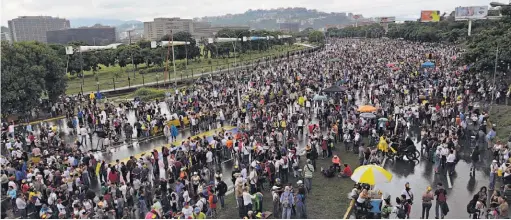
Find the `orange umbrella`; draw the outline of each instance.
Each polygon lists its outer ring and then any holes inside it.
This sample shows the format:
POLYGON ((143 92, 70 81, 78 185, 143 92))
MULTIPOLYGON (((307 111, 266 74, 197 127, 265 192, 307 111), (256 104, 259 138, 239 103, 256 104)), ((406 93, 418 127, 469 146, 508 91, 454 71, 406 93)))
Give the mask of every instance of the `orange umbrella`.
POLYGON ((369 105, 363 105, 364 106, 360 106, 358 109, 359 112, 373 112, 377 111, 377 108, 374 107, 369 105))

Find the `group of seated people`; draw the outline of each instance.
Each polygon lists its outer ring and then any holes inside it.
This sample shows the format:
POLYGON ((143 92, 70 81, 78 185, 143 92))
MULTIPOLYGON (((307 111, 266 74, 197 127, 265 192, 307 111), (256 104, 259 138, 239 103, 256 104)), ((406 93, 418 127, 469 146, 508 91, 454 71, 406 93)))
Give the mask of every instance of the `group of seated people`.
POLYGON ((325 177, 330 178, 336 176, 343 178, 350 178, 352 174, 352 170, 349 164, 343 164, 343 169, 341 170, 340 166, 335 164, 333 164, 327 169, 323 169, 325 168, 321 167, 321 172, 325 177))

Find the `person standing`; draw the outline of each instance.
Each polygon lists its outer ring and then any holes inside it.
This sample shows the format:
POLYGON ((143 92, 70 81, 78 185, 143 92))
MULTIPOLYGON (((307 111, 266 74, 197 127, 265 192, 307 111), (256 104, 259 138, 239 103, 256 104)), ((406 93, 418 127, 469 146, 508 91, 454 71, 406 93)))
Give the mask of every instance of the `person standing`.
POLYGON ((432 200, 434 200, 434 195, 430 186, 428 186, 426 190, 422 196, 422 215, 421 219, 428 219, 429 217, 430 210, 432 206, 432 200))
POLYGON ((80 143, 81 141, 82 146, 87 146, 87 138, 88 132, 86 128, 82 125, 81 124, 79 132, 81 137, 80 143))
POLYGON ((217 177, 217 181, 218 183, 216 187, 216 188, 218 199, 220 202, 220 203, 222 210, 225 206, 225 195, 227 191, 228 188, 226 184, 221 178, 222 177, 217 177))
POLYGON ((435 191, 436 200, 435 211, 435 218, 438 219, 440 218, 443 219, 445 215, 444 208, 447 204, 446 199, 446 195, 447 193, 445 189, 444 188, 442 183, 438 183, 437 185, 437 189, 435 191))
POLYGON ((286 186, 285 189, 280 198, 280 202, 282 206, 282 219, 290 219, 291 217, 292 208, 294 199, 293 193, 291 191, 289 186, 286 186))
POLYGON ((23 193, 16 198, 16 205, 17 209, 19 212, 21 217, 25 219, 27 218, 27 213, 26 209, 27 207, 27 203, 25 199, 25 195, 23 193))
POLYGON ((312 189, 312 181, 314 169, 314 165, 313 167, 312 162, 310 159, 307 159, 307 163, 304 167, 303 169, 304 175, 305 188, 306 188, 308 193, 310 193, 312 189))
POLYGON ((493 160, 491 165, 490 166, 490 174, 489 179, 490 177, 489 189, 490 191, 494 190, 496 175, 497 177, 497 172, 499 168, 499 166, 497 160, 493 160))
POLYGON ((246 187, 244 187, 242 195, 243 201, 243 206, 245 207, 239 207, 243 209, 244 209, 243 214, 245 216, 247 215, 248 211, 252 210, 252 198, 246 187))

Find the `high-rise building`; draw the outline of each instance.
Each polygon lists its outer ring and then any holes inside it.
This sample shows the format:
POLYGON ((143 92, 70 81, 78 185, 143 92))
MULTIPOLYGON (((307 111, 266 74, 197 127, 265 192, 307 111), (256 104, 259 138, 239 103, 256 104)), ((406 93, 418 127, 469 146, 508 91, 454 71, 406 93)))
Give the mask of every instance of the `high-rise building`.
POLYGON ((59 18, 47 16, 22 16, 8 21, 8 25, 10 32, 11 39, 16 42, 21 41, 32 41, 47 42, 46 33, 48 31, 67 29, 70 28, 70 24, 69 20, 63 18, 59 18))
POLYGON ((47 42, 50 43, 66 44, 73 41, 81 41, 85 42, 89 45, 94 45, 101 46, 110 44, 116 42, 116 36, 115 27, 97 25, 90 27, 84 27, 59 30, 47 31, 47 42))
POLYGON ((148 22, 144 22, 144 35, 147 40, 160 40, 164 36, 171 33, 173 30, 173 33, 182 32, 186 32, 193 33, 193 19, 169 18, 155 18, 154 21, 148 22))

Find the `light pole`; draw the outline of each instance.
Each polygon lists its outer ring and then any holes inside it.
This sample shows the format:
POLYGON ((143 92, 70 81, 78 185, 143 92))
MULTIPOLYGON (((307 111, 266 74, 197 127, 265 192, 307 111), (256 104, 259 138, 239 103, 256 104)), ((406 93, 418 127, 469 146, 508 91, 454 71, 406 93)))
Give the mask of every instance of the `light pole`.
MULTIPOLYGON (((235 35, 235 41, 232 42, 234 51, 234 64, 235 66, 233 71, 236 73, 237 62, 236 55, 236 43, 238 40, 240 34, 241 36, 242 34, 241 32, 239 35, 235 35)), ((240 91, 239 86, 240 84, 238 83, 237 84, 236 89, 237 87, 237 92, 238 104, 241 111, 242 106, 241 103, 240 91)), ((226 37, 232 38, 229 34, 225 33, 222 35, 228 36, 226 37)), ((238 74, 236 74, 236 76, 237 82, 238 80, 238 74)))
POLYGON ((498 63, 498 45, 497 45, 495 57, 495 64, 493 78, 492 95, 490 109, 491 109, 493 105, 494 97, 496 89, 496 75, 498 63))
MULTIPOLYGON (((133 71, 133 77, 136 78, 135 69, 134 60, 133 51, 131 47, 130 49, 131 55, 131 59, 133 71)), ((129 42, 130 48, 131 46, 132 41, 131 36, 131 32, 134 30, 128 30, 127 32, 128 32, 129 42)), ((129 73, 128 76, 129 78, 129 73)))

